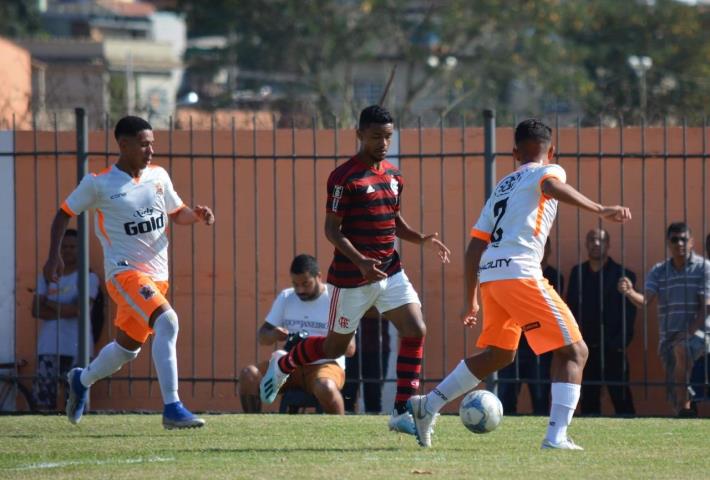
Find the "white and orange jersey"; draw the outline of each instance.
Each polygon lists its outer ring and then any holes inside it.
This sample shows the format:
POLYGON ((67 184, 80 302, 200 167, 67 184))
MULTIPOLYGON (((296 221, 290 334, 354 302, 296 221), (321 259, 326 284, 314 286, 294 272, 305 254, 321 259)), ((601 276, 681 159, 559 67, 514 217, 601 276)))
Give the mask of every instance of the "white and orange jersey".
POLYGON ((546 241, 557 212, 557 201, 545 195, 541 188, 543 182, 551 176, 566 183, 566 174, 563 168, 556 164, 526 163, 500 181, 491 196, 484 205, 480 216, 471 232, 471 236, 490 242, 481 259, 479 271, 480 283, 497 280, 530 278, 539 279, 543 277, 540 265, 546 241))
POLYGON ((95 230, 103 248, 106 281, 121 271, 134 270, 147 274, 155 281, 168 281, 168 238, 166 234, 168 216, 184 207, 183 202, 175 191, 168 173, 160 166, 150 166, 143 170, 140 178, 134 178, 114 165, 97 174, 87 174, 60 207, 71 217, 91 208, 95 208, 95 230))

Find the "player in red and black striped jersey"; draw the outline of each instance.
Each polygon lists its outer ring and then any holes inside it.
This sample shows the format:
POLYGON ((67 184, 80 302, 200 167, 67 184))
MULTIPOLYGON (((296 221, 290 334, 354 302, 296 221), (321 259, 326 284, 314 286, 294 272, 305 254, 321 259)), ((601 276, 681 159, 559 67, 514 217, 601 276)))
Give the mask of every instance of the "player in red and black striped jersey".
POLYGON ((324 337, 311 337, 298 344, 286 355, 275 354, 261 383, 260 393, 263 402, 271 403, 282 384, 296 367, 321 358, 334 358, 343 354, 355 332, 364 313, 373 306, 397 327, 401 341, 397 363, 397 391, 395 399, 395 409, 388 424, 391 430, 414 434, 413 419, 406 409, 406 402, 418 389, 425 330, 419 297, 401 267, 398 254, 394 248, 396 237, 433 248, 444 263, 449 263, 450 250, 438 239, 438 233, 425 235, 412 229, 401 216, 400 206, 403 183, 400 171, 385 159, 394 130, 394 123, 390 113, 375 104, 361 111, 357 134, 362 146, 355 156, 332 172, 328 181, 328 196, 325 228, 326 236, 336 249, 328 274, 328 282, 331 293, 328 336, 324 337))
MULTIPOLYGON (((377 268, 389 277, 401 271, 401 266, 395 244, 401 194, 403 186, 402 175, 396 167, 384 159, 376 166, 364 162, 358 154, 334 170, 330 175, 328 183, 327 215, 334 215, 340 219, 340 231, 344 237, 348 239, 356 251, 369 258, 379 260, 377 268)), ((336 247, 327 280, 329 284, 342 288, 354 288, 371 283, 371 279, 365 278, 359 267, 336 247)))

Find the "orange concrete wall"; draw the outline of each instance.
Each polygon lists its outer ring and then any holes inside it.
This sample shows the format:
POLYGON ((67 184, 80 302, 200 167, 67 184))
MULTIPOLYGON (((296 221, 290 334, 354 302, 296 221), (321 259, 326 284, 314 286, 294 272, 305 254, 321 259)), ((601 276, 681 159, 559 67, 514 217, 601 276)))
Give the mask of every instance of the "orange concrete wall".
POLYGON ((29 52, 8 40, 0 37, 0 63, 3 67, 0 71, 0 112, 0 129, 10 129, 13 125, 13 114, 14 114, 16 128, 29 128, 32 123, 31 113, 29 109, 32 95, 32 82, 31 59, 29 52))
MULTIPOLYGON (((277 291, 289 286, 288 266, 294 253, 309 252, 315 254, 325 272, 332 252, 322 232, 327 176, 336 164, 335 156, 349 155, 356 150, 354 131, 277 130, 273 131, 231 131, 156 132, 157 162, 171 171, 176 188, 187 204, 212 204, 217 220, 213 228, 172 226, 172 278, 170 298, 181 320, 178 348, 182 399, 198 410, 240 411, 234 379, 245 364, 267 358, 271 350, 258 346, 254 337, 277 291), (191 151, 199 157, 192 161, 184 156, 191 151), (211 159, 212 152, 230 157, 211 159), (280 158, 253 159, 254 155, 280 158)), ((400 248, 406 271, 422 297, 428 329, 423 382, 427 390, 465 355, 473 352, 477 332, 461 327, 463 255, 469 232, 484 202, 483 161, 481 155, 438 157, 439 152, 483 152, 483 129, 453 129, 421 131, 401 131, 401 167, 405 181, 402 214, 412 226, 428 232, 437 231, 453 251, 452 263, 442 268, 434 254, 407 243, 400 248)), ((606 224, 611 236, 611 255, 639 274, 640 281, 654 263, 664 258, 664 228, 668 222, 686 218, 695 231, 700 251, 709 216, 704 202, 709 177, 702 164, 702 129, 687 129, 685 151, 696 156, 685 160, 672 156, 684 152, 682 129, 669 129, 667 150, 672 157, 663 158, 663 131, 646 129, 645 158, 598 158, 598 152, 619 153, 620 130, 581 129, 578 144, 576 130, 561 129, 557 144, 570 183, 592 198, 608 203, 629 204, 635 219, 624 227, 606 224), (589 155, 566 158, 577 150, 589 155)), ((17 357, 33 360, 37 323, 29 314, 32 290, 46 254, 50 221, 58 205, 77 183, 73 156, 20 156, 16 160, 17 198, 17 357)), ((595 217, 563 205, 552 233, 553 260, 567 279, 572 266, 585 258, 583 235, 598 223, 595 217)), ((111 380, 94 387, 93 409, 158 409, 161 403, 158 382, 111 380)), ((649 311, 646 319, 639 315, 630 352, 632 381, 662 382, 661 367, 656 355, 657 329, 655 311, 649 311)), ((670 414, 662 388, 633 387, 638 414, 670 414)), ((91 156, 91 170, 96 171, 115 160, 115 145, 105 132, 91 132, 90 151, 111 153, 91 156)), ((146 347, 139 358, 116 376, 155 376, 146 347)), ((623 129, 623 151, 641 153, 640 128, 623 129)), ((31 132, 17 132, 17 152, 32 151, 35 140, 31 132)), ((39 150, 55 150, 55 134, 41 131, 36 139, 39 150)), ((510 150, 512 129, 500 128, 497 132, 499 152, 510 150)), ((74 133, 59 133, 56 148, 66 151, 74 150, 74 133)), ((514 161, 503 153, 497 161, 497 178, 511 171, 514 161)), ((103 271, 97 240, 92 237, 91 263, 96 271, 103 271)), ((110 326, 101 343, 114 335, 110 326)), ((606 401, 605 412, 612 413, 606 401)))

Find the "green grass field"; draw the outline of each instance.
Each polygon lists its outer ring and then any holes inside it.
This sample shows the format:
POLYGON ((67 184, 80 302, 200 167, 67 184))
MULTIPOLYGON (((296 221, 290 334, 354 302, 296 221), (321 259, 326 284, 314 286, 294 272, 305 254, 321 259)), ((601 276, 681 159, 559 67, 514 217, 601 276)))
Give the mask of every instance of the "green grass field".
POLYGON ((164 431, 158 415, 87 415, 76 428, 59 416, 0 416, 0 478, 65 479, 133 478, 162 479, 188 478, 327 479, 506 478, 642 478, 707 479, 710 475, 707 460, 710 420, 576 418, 570 431, 575 441, 587 449, 583 452, 539 450, 547 419, 545 417, 507 417, 494 433, 475 436, 463 427, 456 416, 443 416, 438 422, 433 449, 420 449, 413 437, 388 432, 386 416, 252 415, 208 415, 206 428, 189 431, 164 431))

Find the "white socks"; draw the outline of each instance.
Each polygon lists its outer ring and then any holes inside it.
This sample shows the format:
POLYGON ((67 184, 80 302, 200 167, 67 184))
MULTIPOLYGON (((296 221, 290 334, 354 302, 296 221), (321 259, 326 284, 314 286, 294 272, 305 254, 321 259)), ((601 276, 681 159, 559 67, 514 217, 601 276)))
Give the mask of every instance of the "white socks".
POLYGON ((154 337, 152 345, 152 356, 159 382, 164 404, 169 404, 179 401, 178 392, 178 376, 177 367, 176 344, 179 329, 178 322, 178 317, 175 311, 171 309, 161 314, 156 320, 153 327, 154 331, 154 337))
POLYGON ((141 348, 134 351, 128 350, 124 348, 114 341, 105 346, 100 352, 98 356, 82 371, 80 378, 82 384, 86 387, 90 387, 93 383, 114 373, 120 369, 124 364, 136 358, 141 348))
POLYGON ((481 382, 469 369, 463 359, 450 374, 426 396, 425 408, 429 413, 434 414, 438 413, 445 404, 455 399, 473 389, 481 382))
POLYGON ((552 394, 550 418, 546 436, 548 440, 554 443, 559 443, 567 439, 567 428, 571 422, 575 410, 580 397, 581 386, 577 384, 565 383, 556 382, 551 384, 551 392, 552 394))

